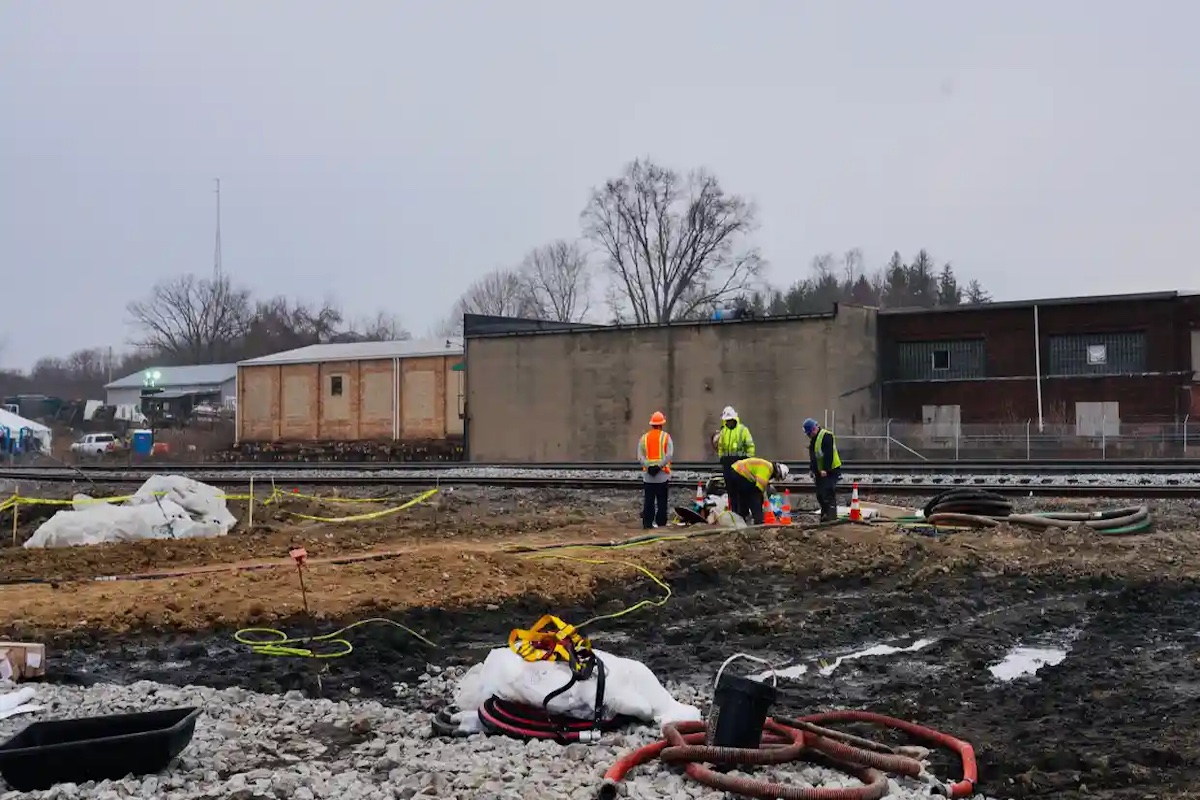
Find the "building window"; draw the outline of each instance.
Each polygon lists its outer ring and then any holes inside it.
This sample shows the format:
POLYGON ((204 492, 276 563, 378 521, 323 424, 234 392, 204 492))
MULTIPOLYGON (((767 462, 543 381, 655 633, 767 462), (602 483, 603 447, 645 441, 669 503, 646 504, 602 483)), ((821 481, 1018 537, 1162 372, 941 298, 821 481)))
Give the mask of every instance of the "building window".
POLYGON ((1086 354, 1086 361, 1089 366, 1101 366, 1107 364, 1107 345, 1103 344, 1088 344, 1086 354))
POLYGON ((948 371, 950 368, 950 352, 946 349, 934 349, 931 354, 931 359, 932 369, 936 371, 948 371))
POLYGON ((331 396, 338 397, 343 395, 343 376, 336 375, 330 377, 330 392, 331 396))

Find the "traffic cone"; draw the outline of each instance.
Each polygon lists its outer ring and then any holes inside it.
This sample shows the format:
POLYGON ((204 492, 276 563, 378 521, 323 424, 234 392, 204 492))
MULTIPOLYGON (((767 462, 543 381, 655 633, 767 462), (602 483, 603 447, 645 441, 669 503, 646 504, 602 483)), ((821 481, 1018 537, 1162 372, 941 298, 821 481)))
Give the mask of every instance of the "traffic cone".
POLYGON ((702 508, 705 502, 706 494, 703 480, 698 480, 695 498, 694 499, 697 508, 702 508))
POLYGON ((764 496, 763 507, 763 525, 777 525, 778 523, 769 499, 764 496))
POLYGON ((859 497, 858 484, 853 482, 851 502, 849 513, 849 520, 855 522, 861 522, 863 518, 862 516, 859 497))
POLYGON ((790 490, 785 490, 782 503, 781 511, 781 515, 779 520, 779 524, 784 525, 790 525, 793 523, 791 510, 790 497, 790 490))

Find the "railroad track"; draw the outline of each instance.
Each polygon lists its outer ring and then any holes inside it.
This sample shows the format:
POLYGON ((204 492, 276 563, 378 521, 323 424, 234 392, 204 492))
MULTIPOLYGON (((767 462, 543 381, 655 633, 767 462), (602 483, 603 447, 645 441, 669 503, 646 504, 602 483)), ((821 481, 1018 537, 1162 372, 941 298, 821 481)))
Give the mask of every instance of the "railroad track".
MULTIPOLYGON (((640 490, 641 482, 636 474, 609 477, 547 476, 448 475, 439 477, 415 475, 311 474, 297 473, 284 477, 272 474, 254 476, 261 486, 272 477, 274 485, 284 491, 297 486, 317 486, 371 488, 397 487, 428 488, 435 486, 456 487, 536 488, 574 490, 640 490)), ((933 495, 940 491, 958 486, 968 486, 1007 495, 1167 498, 1200 497, 1200 478, 1190 485, 1077 483, 1068 484, 1021 480, 1002 483, 978 478, 960 480, 950 477, 910 483, 858 482, 860 492, 890 495, 933 495)), ((146 476, 132 473, 114 474, 92 478, 97 484, 118 485, 141 484, 146 476)), ((218 474, 204 479, 206 483, 223 487, 246 487, 251 475, 218 474)), ((48 482, 73 484, 75 488, 86 489, 91 481, 80 474, 60 471, 54 478, 40 478, 48 482)), ((785 485, 801 494, 811 491, 811 484, 803 481, 785 485)), ((846 481, 843 490, 848 490, 850 481, 846 481)), ((691 485, 680 481, 679 486, 691 485)))
MULTIPOLYGON (((277 472, 338 471, 365 473, 439 472, 469 470, 572 471, 636 471, 639 467, 632 462, 492 463, 458 462, 325 462, 223 462, 215 463, 181 462, 104 463, 0 467, 0 477, 35 478, 40 474, 56 474, 68 469, 89 474, 131 470, 143 474, 167 472, 215 474, 225 472, 277 472)), ((997 460, 975 461, 937 460, 903 462, 891 461, 854 461, 849 465, 858 473, 929 475, 974 475, 997 474, 1016 475, 1125 474, 1200 474, 1200 459, 1133 459, 1127 460, 997 460)), ((717 470, 715 462, 677 462, 673 466, 678 472, 717 470)), ((808 460, 803 456, 795 459, 782 459, 785 463, 802 464, 808 460)))

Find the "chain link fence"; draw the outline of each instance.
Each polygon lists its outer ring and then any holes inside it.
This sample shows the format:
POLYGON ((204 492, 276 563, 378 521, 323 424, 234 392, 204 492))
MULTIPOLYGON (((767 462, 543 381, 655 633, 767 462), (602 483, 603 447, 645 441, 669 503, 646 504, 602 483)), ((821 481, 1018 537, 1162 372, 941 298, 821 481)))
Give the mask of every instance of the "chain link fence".
POLYGON ((1064 460, 1138 459, 1200 457, 1200 419, 1130 421, 1126 420, 1103 420, 1086 424, 1039 423, 1036 419, 1017 422, 986 424, 918 423, 887 420, 859 422, 851 426, 839 426, 835 418, 825 421, 837 435, 839 451, 845 461, 914 462, 924 461, 1064 460))

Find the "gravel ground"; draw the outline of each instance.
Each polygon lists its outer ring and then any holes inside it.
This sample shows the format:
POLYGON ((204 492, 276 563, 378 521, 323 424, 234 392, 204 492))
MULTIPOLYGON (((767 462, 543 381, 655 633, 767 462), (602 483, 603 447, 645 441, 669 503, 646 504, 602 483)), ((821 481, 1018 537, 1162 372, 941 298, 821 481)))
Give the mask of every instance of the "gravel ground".
MULTIPOLYGON (((8 789, 0 779, 0 800, 52 800, 137 798, 263 800, 270 798, 370 800, 432 796, 462 798, 593 798, 604 770, 622 754, 657 737, 645 726, 609 736, 599 744, 561 746, 552 742, 523 743, 502 737, 477 736, 456 740, 430 739, 428 711, 413 712, 374 701, 339 702, 307 699, 295 691, 284 695, 263 695, 239 689, 178 688, 142 681, 126 686, 100 685, 87 688, 39 685, 37 702, 48 706, 44 712, 0 721, 0 738, 7 738, 32 720, 190 706, 203 707, 192 742, 177 761, 161 774, 78 785, 65 783, 45 791, 26 793, 8 789)), ((677 773, 655 765, 635 771, 626 783, 626 796, 634 798, 701 798, 717 800, 725 795, 694 784, 677 773)), ((797 769, 771 771, 774 779, 828 786, 857 786, 857 782, 831 770, 797 765, 797 769)), ((414 689, 427 698, 440 701, 449 695, 457 673, 431 670, 414 689)), ((929 798, 928 788, 906 781, 894 784, 891 798, 929 798)), ((684 702, 700 702, 697 691, 688 687, 671 686, 673 693, 684 702)))
MULTIPOLYGON (((968 484, 1049 486, 1177 486, 1200 487, 1200 472, 1148 473, 1142 472, 1058 474, 1046 475, 1024 474, 974 474, 916 475, 904 472, 856 471, 851 465, 844 470, 844 483, 889 484, 900 486, 929 486, 932 492, 949 486, 968 484)), ((291 471, 285 470, 232 470, 187 472, 188 476, 202 481, 247 480, 251 477, 301 483, 307 478, 346 477, 369 477, 375 479, 393 477, 442 479, 469 478, 552 478, 572 480, 597 478, 638 480, 641 474, 633 470, 591 470, 478 467, 460 467, 441 470, 395 470, 311 469, 291 471)), ((674 481, 694 484, 717 473, 715 469, 704 471, 677 471, 672 474, 674 481)), ((110 478, 139 474, 136 468, 130 470, 115 470, 111 473, 91 472, 87 477, 97 482, 110 478)), ((807 482, 801 475, 798 485, 807 486, 807 482)), ((0 481, 0 491, 12 491, 4 488, 0 481)))

